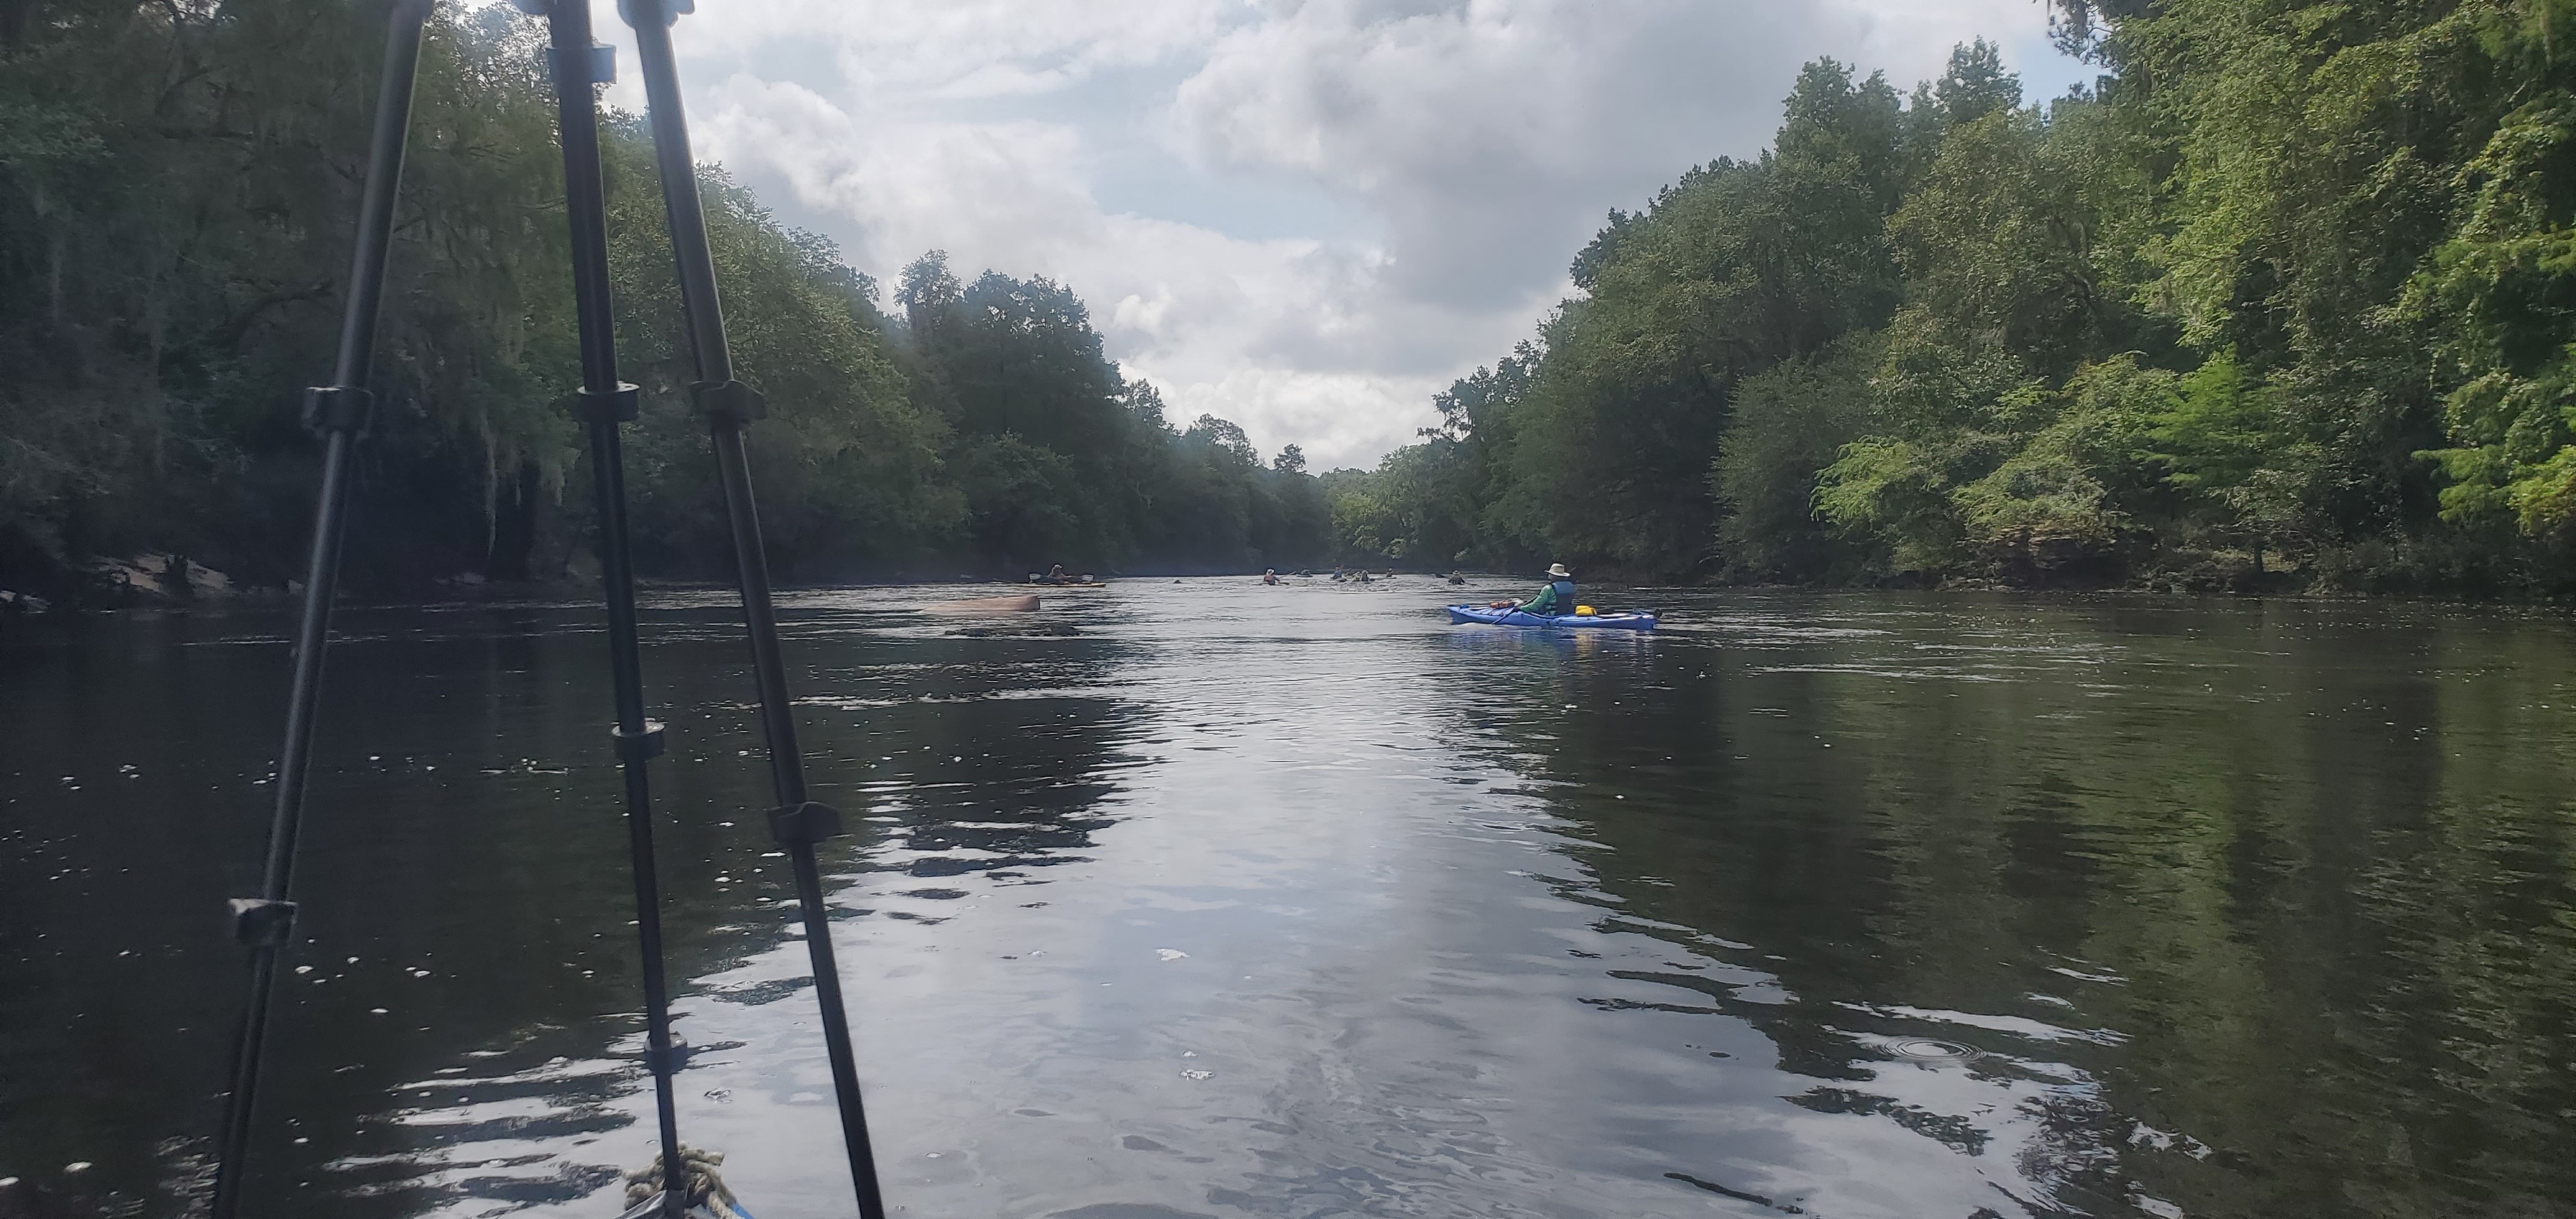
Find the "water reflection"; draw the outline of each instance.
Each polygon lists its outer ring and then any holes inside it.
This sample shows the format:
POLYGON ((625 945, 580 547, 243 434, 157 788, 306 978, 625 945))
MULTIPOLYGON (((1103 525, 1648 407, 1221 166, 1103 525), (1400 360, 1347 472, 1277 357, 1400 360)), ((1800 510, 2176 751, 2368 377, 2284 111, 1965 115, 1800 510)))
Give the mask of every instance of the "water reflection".
POLYGON ((1803 600, 1795 620, 1723 612, 1711 629, 1735 658, 1707 677, 1663 665, 1661 684, 1570 665, 1560 676, 1572 707, 1543 723, 1505 721, 1507 748, 1534 763, 1591 867, 1559 879, 1560 892, 1616 911, 1599 928, 1632 928, 1699 959, 1685 968, 1609 970, 1654 990, 1593 1000, 1608 1011, 1729 1017, 1763 1033, 1787 1103, 1847 1120, 1813 1133, 1815 1168, 1777 1144, 1729 1165, 1731 1189, 1824 1213, 2246 1214, 2446 1214, 2495 1201, 2555 1214, 2576 1192, 2551 1143, 2565 1133, 2567 972, 2549 966, 2569 927, 2567 845, 2567 654, 2558 622, 2383 608, 1972 605, 1803 600), (1848 1166, 1852 1142, 1899 1130, 1919 1140, 1848 1166), (2522 1068, 2498 1079, 2479 1058, 2491 1055, 2522 1068))
MULTIPOLYGON (((2438 1215, 2576 1210, 2576 1172, 2565 1165, 2575 955, 2569 633, 2556 618, 2401 607, 1885 596, 1660 595, 1667 631, 1539 633, 1444 625, 1445 584, 1142 584, 1049 599, 1048 635, 962 638, 909 605, 955 592, 809 592, 786 607, 814 788, 853 818, 826 860, 889 1196, 918 1214, 1081 1215, 2438 1215)), ((279 1216, 614 1215, 614 1172, 650 1157, 624 868, 594 610, 537 604, 354 612, 337 666, 303 878, 309 918, 281 1014, 259 1193, 279 1216)), ((0 1023, 0 1173, 167 1212, 169 1183, 196 1170, 239 978, 210 911, 251 878, 284 658, 275 622, 237 617, 46 624, 0 641, 16 687, 0 871, 0 1023)), ((659 772, 678 1028, 700 1051, 681 1081, 683 1128, 763 1214, 843 1214, 848 1203, 787 877, 759 830, 763 776, 738 634, 721 595, 681 590, 654 602, 645 663, 675 746, 659 772)))

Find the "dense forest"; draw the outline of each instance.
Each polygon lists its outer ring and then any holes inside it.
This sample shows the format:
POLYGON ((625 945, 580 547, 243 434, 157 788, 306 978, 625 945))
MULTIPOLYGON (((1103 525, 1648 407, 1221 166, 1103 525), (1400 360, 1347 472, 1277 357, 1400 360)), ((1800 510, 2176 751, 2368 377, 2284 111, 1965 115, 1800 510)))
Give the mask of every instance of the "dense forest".
MULTIPOLYGON (((169 552, 246 584, 280 586, 300 560, 319 452, 295 423, 298 388, 327 374, 382 41, 380 7, 325 0, 160 4, 118 0, 0 0, 0 379, 0 588, 77 597, 92 556, 169 552)), ((1059 561, 1081 569, 1228 570, 1324 561, 1330 541, 1324 492, 1293 446, 1264 463, 1235 424, 1208 417, 1176 428, 1151 385, 1122 380, 1078 298, 1059 284, 989 272, 964 282, 936 252, 911 265, 882 311, 879 286, 844 264, 829 240, 777 224, 749 194, 708 167, 709 220, 739 365, 772 405, 752 444, 773 557, 789 576, 1018 574, 1059 561)), ((588 476, 568 401, 578 382, 560 170, 538 23, 496 4, 469 12, 441 5, 429 35, 382 328, 377 421, 364 453, 349 571, 360 589, 399 594, 438 581, 555 576, 588 560, 588 476)), ((728 561, 721 503, 702 428, 684 405, 688 369, 654 165, 640 121, 621 117, 604 148, 621 355, 646 397, 628 447, 640 563, 659 575, 714 574, 728 561)))
POLYGON ((1371 472, 1328 475, 1343 543, 1420 562, 1519 565, 1551 558, 1644 576, 1759 581, 2334 589, 2542 595, 2569 591, 2576 488, 2576 5, 2563 0, 2401 0, 2349 5, 2273 0, 2060 0, 2059 41, 2100 67, 2095 85, 2034 106, 1986 43, 1959 48, 1942 78, 1909 91, 1827 59, 1803 69, 1771 151, 1691 169, 1636 214, 1618 212, 1571 264, 1578 291, 1512 353, 1439 397, 1442 425, 1371 472))
MULTIPOLYGON (((1171 422, 1152 385, 1124 380, 1075 294, 1045 278, 963 277, 934 252, 886 291, 708 166, 716 250, 744 372, 773 403, 754 444, 774 556, 789 576, 1013 574, 1056 561, 1099 570, 1215 571, 1342 561, 1520 569, 1553 559, 1644 579, 2384 590, 2543 596, 2570 591, 2576 478, 2576 79, 2571 0, 2404 0, 2356 7, 2269 0, 2056 0, 2059 39, 2100 68, 2094 85, 2033 105, 1986 42, 1960 47, 1942 78, 1909 90, 1827 59, 1801 71, 1769 151, 1692 168, 1635 214, 1618 210, 1570 267, 1575 293, 1512 352, 1437 396, 1440 425, 1372 470, 1309 474, 1293 446, 1266 462, 1228 421, 1171 422)), ((171 551, 251 583, 281 583, 301 546, 316 448, 293 424, 295 391, 325 370, 377 56, 371 9, 334 0, 143 4, 130 0, 0 0, 0 488, 0 589, 76 590, 87 557, 171 551)), ((586 475, 566 401, 575 378, 559 169, 534 25, 502 6, 443 12, 432 32, 394 261, 351 577, 363 587, 556 575, 585 561, 586 475)), ((713 573, 725 545, 703 438, 677 392, 687 379, 651 157, 631 116, 605 150, 623 356, 647 395, 629 476, 649 572, 713 573)))

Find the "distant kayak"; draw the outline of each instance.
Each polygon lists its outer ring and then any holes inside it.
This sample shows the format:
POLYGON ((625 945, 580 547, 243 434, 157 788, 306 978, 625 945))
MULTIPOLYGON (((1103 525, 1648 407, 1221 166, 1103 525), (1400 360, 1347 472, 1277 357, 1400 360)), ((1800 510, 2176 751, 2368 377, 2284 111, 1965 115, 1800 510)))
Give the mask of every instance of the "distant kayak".
POLYGON ((1496 609, 1484 606, 1451 605, 1447 607, 1451 622, 1537 628, 1655 630, 1657 622, 1655 615, 1647 612, 1631 612, 1591 615, 1536 615, 1513 609, 1496 609))

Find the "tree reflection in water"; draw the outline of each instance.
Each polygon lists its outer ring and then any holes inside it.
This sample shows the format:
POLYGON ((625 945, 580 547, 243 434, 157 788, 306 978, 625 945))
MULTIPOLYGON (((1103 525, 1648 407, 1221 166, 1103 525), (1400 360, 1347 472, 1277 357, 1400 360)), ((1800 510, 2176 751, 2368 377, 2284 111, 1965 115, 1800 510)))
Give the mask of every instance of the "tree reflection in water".
MULTIPOLYGON (((2576 1204, 2571 1134, 2570 652, 2566 625, 2547 616, 2400 606, 1947 596, 1654 593, 1666 631, 1556 634, 1445 625, 1439 602, 1507 592, 1400 579, 1351 589, 1196 580, 1049 598, 1065 637, 959 637, 904 610, 955 590, 814 592, 789 599, 790 652, 816 787, 858 830, 826 857, 889 1196, 920 1214, 1187 1215, 2357 1215, 2550 1214, 2576 1204)), ((594 1215, 647 1144, 622 850, 592 609, 491 605, 347 613, 307 848, 307 921, 285 992, 260 1191, 279 1216, 594 1215)), ((15 690, 0 883, 0 1174, 163 1212, 209 1129, 237 963, 209 913, 251 872, 283 654, 274 622, 252 615, 39 622, 0 641, 15 690)), ((758 747, 734 619, 720 596, 668 591, 650 611, 646 668, 674 750, 659 768, 678 1026, 700 1049, 682 1080, 682 1123, 763 1213, 823 1213, 847 1200, 786 880, 760 827, 758 747)))

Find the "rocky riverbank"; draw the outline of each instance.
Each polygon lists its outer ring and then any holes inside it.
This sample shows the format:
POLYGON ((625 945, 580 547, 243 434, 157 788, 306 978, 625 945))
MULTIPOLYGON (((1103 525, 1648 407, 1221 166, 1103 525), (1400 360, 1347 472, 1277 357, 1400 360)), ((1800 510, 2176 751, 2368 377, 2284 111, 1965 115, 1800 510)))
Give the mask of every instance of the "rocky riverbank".
POLYGON ((0 614, 178 605, 286 595, 299 589, 298 585, 266 586, 248 585, 185 556, 162 552, 144 552, 122 557, 94 557, 78 563, 59 566, 35 577, 0 582, 0 614))

